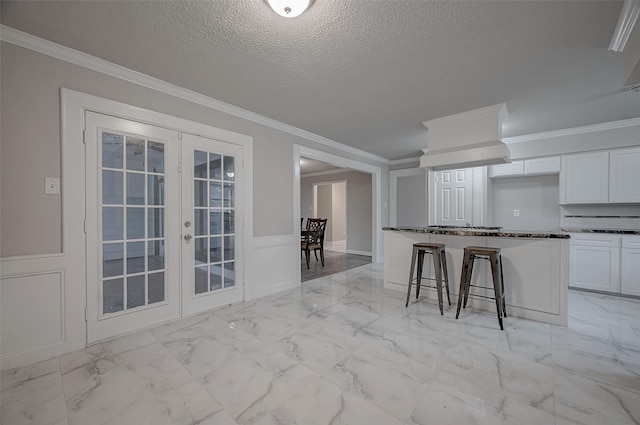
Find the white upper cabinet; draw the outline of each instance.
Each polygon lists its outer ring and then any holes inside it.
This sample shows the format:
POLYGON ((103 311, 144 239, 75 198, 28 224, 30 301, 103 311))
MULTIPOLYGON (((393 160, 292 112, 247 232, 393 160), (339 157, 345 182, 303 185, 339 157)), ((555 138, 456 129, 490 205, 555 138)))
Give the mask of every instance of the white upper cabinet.
POLYGON ((640 147, 634 147, 632 148, 612 150, 610 153, 610 160, 609 203, 636 203, 640 202, 640 147))
POLYGON ((583 153, 565 156, 563 160, 560 184, 561 184, 560 199, 560 204, 597 204, 620 203, 640 203, 640 151, 640 147, 583 153))
POLYGON ((560 157, 546 157, 544 158, 528 159, 526 160, 514 161, 508 164, 504 164, 494 165, 489 167, 489 178, 514 177, 556 174, 560 173, 561 162, 560 157))
POLYGON ((565 156, 562 163, 560 201, 561 204, 595 204, 608 203, 609 197, 609 151, 599 151, 565 156))
POLYGON ((524 175, 527 176, 539 175, 556 174, 560 173, 561 167, 561 161, 560 157, 548 157, 544 158, 540 158, 527 160, 524 161, 524 175))
POLYGON ((506 164, 493 165, 489 167, 489 177, 492 178, 505 177, 520 176, 524 175, 524 161, 513 161, 513 162, 506 164))

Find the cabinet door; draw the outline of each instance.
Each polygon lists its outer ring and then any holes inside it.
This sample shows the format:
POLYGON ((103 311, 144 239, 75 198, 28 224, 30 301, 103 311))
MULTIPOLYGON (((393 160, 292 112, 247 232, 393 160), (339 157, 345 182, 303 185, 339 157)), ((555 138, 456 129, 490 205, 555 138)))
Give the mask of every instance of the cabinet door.
POLYGON ((524 175, 528 176, 539 175, 557 174, 560 173, 561 165, 560 157, 550 157, 548 158, 540 158, 528 160, 524 161, 524 175))
POLYGON ((570 246, 570 287, 604 291, 609 292, 620 292, 620 275, 619 271, 620 257, 619 237, 615 237, 609 239, 597 238, 572 242, 570 246))
POLYGON ((640 147, 633 147, 635 148, 611 150, 610 155, 610 175, 609 202, 614 203, 640 203, 640 173, 640 147))
POLYGON ((494 165, 489 167, 489 177, 492 178, 505 177, 518 176, 522 176, 524 172, 524 161, 514 161, 508 164, 494 165))
POLYGON ((640 236, 625 236, 623 238, 621 260, 621 292, 624 294, 640 296, 640 236))
POLYGON ((562 171, 564 175, 563 179, 566 191, 566 199, 560 203, 573 204, 591 204, 608 203, 609 179, 609 152, 595 152, 565 156, 565 166, 562 171))

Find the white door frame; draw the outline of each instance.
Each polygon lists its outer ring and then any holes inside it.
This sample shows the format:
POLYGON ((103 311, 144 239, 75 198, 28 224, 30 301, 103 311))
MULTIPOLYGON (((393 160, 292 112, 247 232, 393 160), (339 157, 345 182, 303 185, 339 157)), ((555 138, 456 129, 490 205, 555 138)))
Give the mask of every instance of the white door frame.
MULTIPOLYGON (((383 260, 383 251, 382 212, 382 190, 381 186, 382 180, 382 171, 381 167, 372 165, 354 160, 335 155, 308 147, 294 144, 293 149, 294 175, 294 184, 293 217, 300 217, 300 158, 303 157, 326 162, 341 167, 367 173, 372 175, 372 263, 381 263, 383 260)), ((298 241, 300 237, 300 227, 297 219, 294 219, 292 224, 293 230, 292 232, 298 241)), ((297 282, 301 281, 301 271, 298 263, 295 263, 296 269, 297 282)))
POLYGON ((245 299, 252 283, 248 281, 250 265, 249 250, 251 238, 253 234, 253 199, 252 152, 253 138, 245 135, 161 113, 102 98, 69 89, 61 88, 62 175, 63 252, 69 256, 65 292, 66 329, 67 351, 83 348, 86 344, 86 332, 85 309, 87 304, 86 289, 86 266, 85 262, 86 246, 84 227, 85 217, 85 197, 84 166, 78 166, 85 161, 84 145, 85 111, 91 111, 107 115, 111 115, 177 131, 207 137, 242 146, 246 182, 243 203, 245 212, 243 221, 244 233, 243 249, 245 285, 245 299))

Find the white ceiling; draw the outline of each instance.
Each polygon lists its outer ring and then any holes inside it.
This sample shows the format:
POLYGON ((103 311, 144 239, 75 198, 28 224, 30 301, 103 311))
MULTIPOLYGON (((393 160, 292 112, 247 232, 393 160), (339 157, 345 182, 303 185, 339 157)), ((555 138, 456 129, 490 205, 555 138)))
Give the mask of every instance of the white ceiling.
POLYGON ((4 24, 294 126, 347 145, 391 159, 417 156, 427 144, 424 121, 506 101, 511 115, 504 121, 503 136, 508 137, 630 118, 640 116, 640 93, 623 90, 622 54, 607 51, 623 3, 616 1, 434 1, 316 0, 309 10, 296 19, 285 19, 272 12, 263 0, 133 1, 1 1, 1 19, 4 24))

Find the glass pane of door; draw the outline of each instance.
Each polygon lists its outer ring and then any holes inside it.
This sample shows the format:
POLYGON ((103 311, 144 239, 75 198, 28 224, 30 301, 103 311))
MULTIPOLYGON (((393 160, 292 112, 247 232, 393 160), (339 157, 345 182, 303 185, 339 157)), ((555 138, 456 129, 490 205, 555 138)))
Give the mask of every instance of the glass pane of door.
POLYGON ((236 286, 235 272, 235 210, 236 200, 234 163, 235 157, 218 153, 202 151, 195 149, 193 153, 193 210, 194 224, 192 245, 194 262, 192 266, 194 270, 193 293, 197 295, 209 293, 236 286))
POLYGON ((165 213, 165 143, 112 132, 101 132, 99 151, 101 155, 99 177, 102 194, 98 198, 100 202, 101 238, 102 272, 100 278, 100 289, 102 300, 102 317, 135 311, 164 303, 166 291, 165 272, 165 236, 166 232, 165 213))

